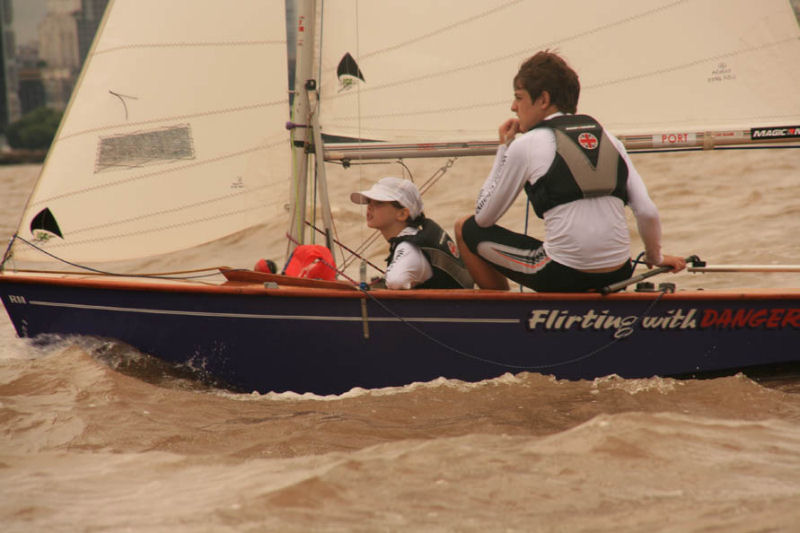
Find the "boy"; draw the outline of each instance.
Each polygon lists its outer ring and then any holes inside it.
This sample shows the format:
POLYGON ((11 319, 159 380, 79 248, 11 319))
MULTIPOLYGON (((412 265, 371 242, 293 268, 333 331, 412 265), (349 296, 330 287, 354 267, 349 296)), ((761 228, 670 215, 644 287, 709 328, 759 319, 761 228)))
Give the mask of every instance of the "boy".
POLYGON ((580 88, 577 74, 556 54, 543 50, 524 62, 514 79, 514 98, 511 109, 518 116, 504 122, 499 129, 500 142, 493 167, 478 196, 475 214, 456 223, 456 237, 463 260, 476 283, 482 288, 508 290, 508 278, 537 291, 572 292, 594 290, 631 277, 630 238, 624 211, 625 204, 633 210, 644 245, 648 266, 671 266, 674 273, 686 267, 684 258, 661 254, 661 228, 658 212, 621 142, 606 131, 591 116, 575 115, 580 88), (545 221, 545 241, 512 232, 495 224, 511 205, 523 187, 537 215, 545 221))

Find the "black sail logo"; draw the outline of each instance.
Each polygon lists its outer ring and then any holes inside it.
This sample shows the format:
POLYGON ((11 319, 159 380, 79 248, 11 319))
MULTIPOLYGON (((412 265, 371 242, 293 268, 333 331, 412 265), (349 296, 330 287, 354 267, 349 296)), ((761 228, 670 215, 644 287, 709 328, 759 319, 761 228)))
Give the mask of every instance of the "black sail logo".
POLYGON ((341 60, 337 68, 337 76, 340 84, 339 92, 351 89, 355 86, 358 80, 365 82, 364 76, 354 58, 348 53, 346 53, 341 60))
POLYGON ((57 236, 63 239, 63 235, 55 218, 49 208, 46 208, 41 211, 31 220, 30 227, 30 231, 35 237, 35 241, 46 241, 55 236, 57 236))

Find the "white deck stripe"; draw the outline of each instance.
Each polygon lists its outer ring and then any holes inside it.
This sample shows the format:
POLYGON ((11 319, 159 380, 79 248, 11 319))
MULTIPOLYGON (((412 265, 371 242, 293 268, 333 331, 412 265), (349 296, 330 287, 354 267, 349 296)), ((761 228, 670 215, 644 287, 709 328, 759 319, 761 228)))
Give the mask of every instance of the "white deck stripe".
MULTIPOLYGON (((278 315, 231 313, 220 313, 140 308, 129 308, 57 302, 30 300, 28 304, 50 307, 54 307, 136 313, 230 318, 240 318, 274 320, 342 321, 349 322, 359 322, 363 320, 361 316, 345 317, 309 315, 278 315)), ((475 323, 498 324, 520 324, 520 319, 458 318, 412 317, 403 317, 402 320, 410 322, 445 323, 475 323)), ((368 317, 368 322, 399 322, 401 318, 391 317, 368 317)))

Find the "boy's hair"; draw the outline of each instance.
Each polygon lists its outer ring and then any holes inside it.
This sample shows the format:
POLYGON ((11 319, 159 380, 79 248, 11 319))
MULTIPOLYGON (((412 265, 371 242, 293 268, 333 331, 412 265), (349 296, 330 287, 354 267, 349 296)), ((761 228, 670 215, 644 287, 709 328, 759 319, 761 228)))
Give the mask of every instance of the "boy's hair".
POLYGON ((513 80, 514 90, 523 89, 529 93, 531 100, 536 100, 545 89, 549 94, 551 101, 560 111, 567 113, 576 113, 580 89, 580 83, 577 73, 558 55, 548 50, 544 50, 537 53, 524 62, 513 80))

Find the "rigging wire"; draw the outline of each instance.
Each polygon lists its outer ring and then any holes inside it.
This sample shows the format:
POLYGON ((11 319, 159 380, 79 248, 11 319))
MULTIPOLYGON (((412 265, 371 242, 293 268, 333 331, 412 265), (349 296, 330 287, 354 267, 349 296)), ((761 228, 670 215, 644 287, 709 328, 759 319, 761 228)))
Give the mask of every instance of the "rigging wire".
MULTIPOLYGON (((343 249, 349 252, 353 255, 358 257, 363 260, 372 267, 376 270, 380 272, 381 274, 385 274, 384 270, 372 263, 368 260, 362 256, 358 255, 356 252, 349 248, 338 240, 337 239, 333 239, 335 243, 339 245, 343 249)), ((316 226, 307 222, 305 223, 319 233, 324 234, 322 230, 316 226)))
MULTIPOLYGON (((444 165, 435 171, 419 188, 421 196, 423 195, 435 185, 454 165, 459 157, 450 157, 444 165)), ((359 245, 342 263, 342 269, 348 268, 356 258, 365 255, 366 251, 372 246, 381 234, 376 230, 359 245)), ((411 177, 413 183, 413 175, 411 171, 401 158, 393 163, 399 164, 406 169, 411 177)))
MULTIPOLYGON (((359 143, 363 139, 362 116, 361 83, 356 83, 357 123, 357 128, 359 143)), ((359 2, 355 1, 355 29, 356 49, 355 51, 358 65, 362 60, 360 46, 359 7, 359 2)), ((363 167, 359 166, 358 177, 359 190, 363 190, 364 185, 363 167)), ((370 238, 372 243, 377 239, 378 231, 374 231, 370 238)), ((363 242, 363 237, 365 233, 365 227, 362 223, 360 232, 363 242)), ((354 255, 351 260, 343 259, 343 265, 350 264, 354 259, 354 255)), ((365 216, 367 207, 362 204, 362 216, 365 216)), ((362 253, 366 251, 366 248, 363 248, 362 253)))

